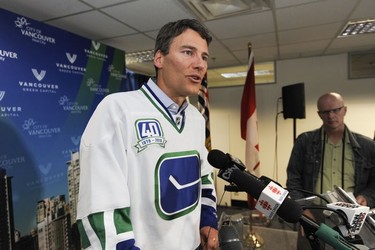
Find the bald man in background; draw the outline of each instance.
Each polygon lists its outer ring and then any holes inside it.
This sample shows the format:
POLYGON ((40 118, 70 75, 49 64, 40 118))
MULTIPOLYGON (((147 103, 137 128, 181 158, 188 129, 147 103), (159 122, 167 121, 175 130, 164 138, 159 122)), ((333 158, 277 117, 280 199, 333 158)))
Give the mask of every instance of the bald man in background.
MULTIPOLYGON (((345 191, 353 193, 358 204, 375 208, 375 141, 367 137, 349 130, 344 121, 347 110, 342 96, 337 93, 327 93, 318 98, 317 104, 317 112, 323 123, 320 128, 300 134, 296 140, 289 161, 287 168, 287 181, 286 185, 290 193, 292 199, 296 200, 305 198, 312 195, 297 190, 304 190, 320 194, 326 193, 328 191, 334 191, 335 185, 344 189, 345 191)), ((305 210, 305 215, 312 216, 309 210, 305 210)))

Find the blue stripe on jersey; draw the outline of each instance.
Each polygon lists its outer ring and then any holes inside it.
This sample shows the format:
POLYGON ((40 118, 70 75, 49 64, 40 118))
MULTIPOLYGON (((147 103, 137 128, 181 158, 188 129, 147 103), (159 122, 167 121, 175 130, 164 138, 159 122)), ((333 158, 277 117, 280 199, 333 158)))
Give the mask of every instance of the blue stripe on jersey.
POLYGON ((116 250, 138 250, 141 248, 139 248, 135 246, 134 247, 135 242, 134 239, 130 239, 132 240, 128 240, 117 243, 116 248, 116 250))

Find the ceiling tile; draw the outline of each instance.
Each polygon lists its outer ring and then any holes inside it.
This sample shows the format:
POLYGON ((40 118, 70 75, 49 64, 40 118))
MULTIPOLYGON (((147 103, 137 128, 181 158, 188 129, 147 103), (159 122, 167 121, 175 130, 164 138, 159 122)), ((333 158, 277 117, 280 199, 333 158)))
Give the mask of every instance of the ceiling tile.
POLYGON ((94 40, 99 40, 105 38, 134 33, 136 32, 134 30, 97 11, 92 11, 80 14, 66 17, 47 22, 52 25, 64 29, 68 30, 79 35, 87 37, 94 40))
POLYGON ((310 4, 294 6, 293 8, 284 8, 276 10, 277 23, 280 30, 294 29, 304 27, 314 26, 331 23, 342 21, 346 19, 352 10, 355 5, 356 1, 348 0, 331 0, 327 1, 323 1, 315 2, 310 4))
MULTIPOLYGON (((259 62, 272 61, 274 60, 274 58, 278 57, 278 53, 276 45, 272 47, 260 48, 253 48, 254 58, 255 63, 259 62)), ((247 50, 235 51, 234 54, 240 61, 242 65, 247 65, 248 63, 248 50, 246 49, 247 50)))
POLYGON ((106 8, 102 9, 105 12, 128 24, 138 30, 143 32, 148 31, 157 30, 161 28, 165 23, 179 19, 186 18, 192 18, 192 16, 182 9, 180 5, 172 0, 139 0, 124 4, 106 8))
POLYGON ((358 6, 353 12, 350 17, 350 19, 367 18, 371 17, 374 18, 375 16, 375 1, 373 0, 361 0, 358 5, 358 6))
POLYGON ((276 46, 276 38, 274 33, 267 33, 265 34, 258 34, 260 35, 242 37, 222 40, 222 42, 232 50, 234 51, 237 50, 247 49, 249 41, 251 43, 252 47, 256 48, 260 48, 272 46, 276 46))
POLYGON ((107 39, 102 40, 102 42, 112 46, 116 48, 122 49, 128 53, 137 51, 142 50, 146 50, 153 49, 155 41, 152 39, 141 34, 134 34, 136 35, 131 35, 117 38, 107 39))
POLYGON ((265 33, 270 32, 274 32, 274 28, 272 15, 271 11, 265 11, 263 12, 257 13, 221 19, 210 21, 205 22, 205 24, 210 30, 216 38, 221 39, 225 39, 237 37, 249 36, 257 34, 265 33))
POLYGON ((124 3, 131 1, 134 1, 132 0, 81 0, 81 1, 93 6, 97 8, 105 7, 106 6, 110 6, 115 4, 124 3))
POLYGON ((330 40, 321 40, 317 41, 300 43, 285 45, 281 45, 280 48, 281 57, 282 59, 291 58, 299 58, 307 56, 310 56, 314 54, 317 55, 322 55, 328 46, 330 42, 330 40))
POLYGON ((315 26, 310 27, 306 27, 302 29, 296 29, 283 31, 279 32, 279 39, 280 45, 292 44, 311 41, 315 41, 323 39, 335 39, 337 35, 341 29, 341 23, 331 23, 331 24, 315 26))
POLYGON ((223 43, 218 40, 214 39, 213 39, 209 46, 209 52, 211 53, 215 52, 216 53, 223 52, 227 52, 228 50, 228 48, 223 45, 223 43))
POLYGON ((240 62, 230 53, 228 52, 213 52, 211 53, 210 54, 210 58, 208 63, 208 67, 211 68, 221 67, 227 65, 231 65, 229 66, 235 65, 239 65, 240 62))

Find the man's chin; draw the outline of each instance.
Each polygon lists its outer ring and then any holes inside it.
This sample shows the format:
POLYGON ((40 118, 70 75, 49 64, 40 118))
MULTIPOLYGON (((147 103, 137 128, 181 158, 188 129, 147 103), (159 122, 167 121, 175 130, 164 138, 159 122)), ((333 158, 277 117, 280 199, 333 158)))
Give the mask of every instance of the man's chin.
POLYGON ((188 95, 191 96, 195 96, 199 94, 200 88, 192 88, 187 91, 189 92, 188 95))

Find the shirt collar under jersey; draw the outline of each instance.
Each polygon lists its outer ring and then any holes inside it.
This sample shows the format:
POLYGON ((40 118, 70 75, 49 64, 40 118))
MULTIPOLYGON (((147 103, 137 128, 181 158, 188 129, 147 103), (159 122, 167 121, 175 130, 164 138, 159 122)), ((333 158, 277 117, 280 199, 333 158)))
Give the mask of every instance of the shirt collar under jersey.
POLYGON ((154 81, 156 79, 152 79, 150 78, 147 83, 147 85, 158 98, 162 104, 166 107, 167 107, 168 111, 173 115, 175 115, 182 112, 187 108, 188 104, 186 100, 184 102, 180 108, 170 97, 169 97, 160 89, 154 81))

